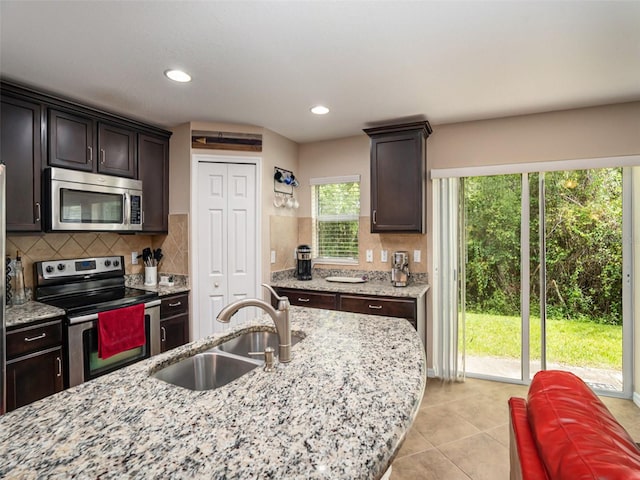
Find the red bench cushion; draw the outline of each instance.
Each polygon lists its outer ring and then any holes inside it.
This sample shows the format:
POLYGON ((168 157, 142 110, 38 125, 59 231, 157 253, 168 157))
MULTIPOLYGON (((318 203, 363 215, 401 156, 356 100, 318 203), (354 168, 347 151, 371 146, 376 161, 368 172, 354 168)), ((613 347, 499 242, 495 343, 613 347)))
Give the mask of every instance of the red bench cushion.
POLYGON ((557 480, 640 480, 640 451, 626 431, 614 418, 606 407, 581 379, 569 372, 548 370, 537 373, 531 383, 528 395, 527 410, 534 440, 550 478, 557 480))

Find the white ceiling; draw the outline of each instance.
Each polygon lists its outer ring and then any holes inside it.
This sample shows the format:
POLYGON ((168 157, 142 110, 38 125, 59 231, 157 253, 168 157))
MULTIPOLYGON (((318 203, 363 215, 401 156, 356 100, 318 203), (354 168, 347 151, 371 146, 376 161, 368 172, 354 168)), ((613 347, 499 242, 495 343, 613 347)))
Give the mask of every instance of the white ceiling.
POLYGON ((278 2, 92 1, 1 1, 0 6, 0 73, 3 78, 44 89, 121 114, 169 128, 188 121, 230 122, 263 126, 300 143, 355 135, 368 126, 407 118, 426 118, 434 125, 453 122, 640 100, 640 1, 497 1, 344 1, 278 2), (162 75, 167 68, 182 67, 194 76, 191 84, 173 84, 162 75), (320 103, 331 107, 331 113, 320 118, 309 113, 310 106, 320 103))

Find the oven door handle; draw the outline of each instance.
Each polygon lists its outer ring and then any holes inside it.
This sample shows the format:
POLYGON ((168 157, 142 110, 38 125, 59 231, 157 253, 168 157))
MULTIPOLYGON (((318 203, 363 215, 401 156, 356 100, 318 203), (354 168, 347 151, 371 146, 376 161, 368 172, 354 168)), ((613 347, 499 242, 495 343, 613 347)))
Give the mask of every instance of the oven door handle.
MULTIPOLYGON (((72 317, 68 317, 70 325, 97 320, 98 318, 98 313, 94 313, 86 315, 72 317)), ((146 309, 161 305, 161 299, 155 299, 144 304, 146 309)))

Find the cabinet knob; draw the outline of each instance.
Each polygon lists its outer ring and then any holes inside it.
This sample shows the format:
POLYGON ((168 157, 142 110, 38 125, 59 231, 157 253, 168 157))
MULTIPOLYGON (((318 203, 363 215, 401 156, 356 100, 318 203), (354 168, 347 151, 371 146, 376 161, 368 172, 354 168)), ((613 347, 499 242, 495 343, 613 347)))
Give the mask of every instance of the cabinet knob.
POLYGON ((219 283, 215 282, 217 283, 214 283, 214 287, 217 288, 219 287, 219 283))

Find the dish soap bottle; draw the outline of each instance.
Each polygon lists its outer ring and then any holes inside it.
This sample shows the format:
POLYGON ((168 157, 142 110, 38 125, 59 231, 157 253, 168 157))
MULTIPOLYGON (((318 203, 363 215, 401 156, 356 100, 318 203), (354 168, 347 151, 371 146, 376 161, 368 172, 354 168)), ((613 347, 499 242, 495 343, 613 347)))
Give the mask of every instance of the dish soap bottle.
POLYGON ((15 290, 13 294, 13 305, 21 305, 26 303, 26 299, 24 281, 24 275, 22 262, 18 251, 16 255, 15 270, 15 290))

